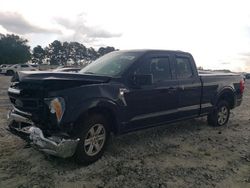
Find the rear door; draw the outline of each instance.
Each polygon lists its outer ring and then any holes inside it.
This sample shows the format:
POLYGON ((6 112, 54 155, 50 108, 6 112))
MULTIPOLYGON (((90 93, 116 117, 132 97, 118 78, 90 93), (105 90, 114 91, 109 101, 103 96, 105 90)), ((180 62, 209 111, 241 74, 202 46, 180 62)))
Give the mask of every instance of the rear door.
POLYGON ((199 115, 200 111, 200 104, 202 89, 201 82, 197 72, 197 70, 192 58, 188 55, 183 54, 179 55, 175 55, 175 64, 176 76, 179 82, 179 103, 178 108, 179 114, 178 118, 194 117, 199 115))
POLYGON ((140 88, 131 88, 129 92, 125 94, 125 98, 127 102, 128 108, 128 113, 130 117, 131 126, 130 129, 135 129, 152 125, 164 122, 171 121, 177 117, 178 99, 178 93, 177 91, 178 81, 173 79, 171 69, 173 65, 171 62, 171 56, 164 54, 152 54, 145 57, 138 67, 134 70, 133 74, 141 74, 143 75, 148 74, 152 74, 153 78, 153 84, 148 86, 140 86, 140 88))

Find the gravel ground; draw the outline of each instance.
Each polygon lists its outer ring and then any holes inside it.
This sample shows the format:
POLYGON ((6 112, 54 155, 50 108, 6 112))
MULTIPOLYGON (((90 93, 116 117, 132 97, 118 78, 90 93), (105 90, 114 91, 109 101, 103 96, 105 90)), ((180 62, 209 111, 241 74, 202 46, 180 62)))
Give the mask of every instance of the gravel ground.
POLYGON ((240 107, 233 110, 228 125, 224 127, 215 128, 207 126, 206 118, 201 118, 137 132, 110 139, 110 143, 103 157, 95 163, 86 167, 82 167, 75 164, 72 159, 61 159, 46 155, 30 147, 22 140, 6 131, 6 114, 10 106, 7 95, 7 89, 10 83, 10 77, 0 75, 0 187, 58 187, 62 188, 75 187, 87 188, 96 187, 108 187, 112 188, 123 187, 131 188, 132 187, 150 187, 154 188, 173 187, 233 187, 250 187, 250 81, 246 85, 245 95, 243 103, 240 107))

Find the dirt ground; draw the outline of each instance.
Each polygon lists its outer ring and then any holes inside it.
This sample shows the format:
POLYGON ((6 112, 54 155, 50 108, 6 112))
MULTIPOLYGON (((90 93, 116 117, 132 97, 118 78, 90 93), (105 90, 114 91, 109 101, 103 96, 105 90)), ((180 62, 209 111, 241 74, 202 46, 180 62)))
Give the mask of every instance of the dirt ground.
POLYGON ((209 127, 206 122, 206 118, 201 118, 160 127, 132 133, 111 139, 107 150, 102 158, 95 163, 86 167, 79 166, 74 163, 72 159, 61 159, 46 155, 29 146, 22 140, 18 137, 11 134, 5 129, 7 125, 6 118, 6 114, 10 106, 7 95, 7 89, 10 83, 10 77, 0 75, 0 187, 6 188, 11 187, 58 187, 62 188, 75 187, 85 188, 100 187, 110 187, 114 188, 121 187, 125 187, 129 188, 136 187, 149 188, 178 187, 224 187, 229 188, 244 187, 250 187, 250 81, 247 82, 243 104, 232 111, 230 120, 227 126, 217 128, 209 127))

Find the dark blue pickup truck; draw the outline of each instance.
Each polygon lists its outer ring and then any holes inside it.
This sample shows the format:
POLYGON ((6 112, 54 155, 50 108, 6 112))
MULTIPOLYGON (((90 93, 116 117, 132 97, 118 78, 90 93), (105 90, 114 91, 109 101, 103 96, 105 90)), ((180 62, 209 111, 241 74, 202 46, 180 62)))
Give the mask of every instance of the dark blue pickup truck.
POLYGON ((42 72, 20 72, 13 77, 11 86, 8 90, 10 100, 14 108, 8 113, 9 125, 9 131, 19 135, 28 135, 29 140, 41 150, 49 154, 59 156, 64 158, 74 156, 77 162, 84 164, 92 163, 102 156, 111 132, 117 135, 132 131, 203 116, 208 116, 208 124, 214 126, 224 126, 229 120, 230 110, 241 105, 244 88, 244 80, 240 75, 208 72, 198 73, 194 60, 191 54, 179 51, 151 50, 131 50, 127 51, 116 51, 103 56, 84 68, 78 73, 42 72))

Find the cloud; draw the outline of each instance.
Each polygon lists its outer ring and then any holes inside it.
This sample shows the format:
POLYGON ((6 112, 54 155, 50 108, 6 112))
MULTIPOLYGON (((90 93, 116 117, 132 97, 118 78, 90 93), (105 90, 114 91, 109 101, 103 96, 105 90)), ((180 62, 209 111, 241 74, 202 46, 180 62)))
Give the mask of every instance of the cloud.
POLYGON ((117 37, 121 37, 123 35, 120 33, 114 33, 107 31, 103 29, 98 26, 88 26, 86 22, 82 17, 86 15, 81 14, 75 19, 77 20, 71 20, 63 18, 55 18, 56 23, 64 27, 64 28, 72 31, 72 34, 68 36, 67 37, 68 40, 80 40, 83 42, 85 42, 90 43, 95 42, 101 39, 113 38, 117 37))
POLYGON ((232 63, 228 62, 223 62, 220 64, 225 65, 230 65, 232 63))
POLYGON ((41 33, 60 33, 60 31, 58 30, 52 30, 46 29, 33 25, 26 20, 22 15, 16 12, 0 12, 0 25, 8 31, 11 32, 18 34, 22 34, 41 33))
POLYGON ((250 52, 243 52, 238 55, 243 56, 241 57, 246 58, 250 57, 250 52))
POLYGON ((239 54, 239 58, 238 59, 242 61, 244 65, 243 66, 243 70, 246 71, 250 71, 250 52, 243 52, 239 54))

